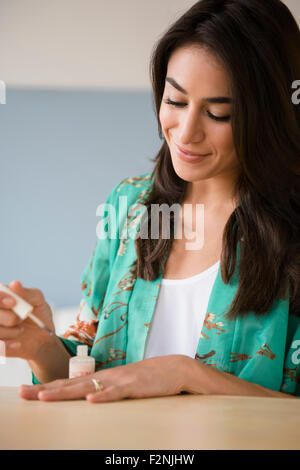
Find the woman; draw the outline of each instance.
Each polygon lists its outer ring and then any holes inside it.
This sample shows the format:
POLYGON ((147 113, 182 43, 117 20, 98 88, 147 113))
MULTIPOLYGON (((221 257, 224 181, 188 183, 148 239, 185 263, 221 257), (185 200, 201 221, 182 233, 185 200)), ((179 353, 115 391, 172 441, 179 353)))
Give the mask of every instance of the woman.
MULTIPOLYGON (((300 31, 288 8, 278 0, 203 0, 198 2, 173 24, 157 43, 151 59, 151 75, 159 133, 164 142, 156 157, 153 172, 122 180, 111 192, 107 200, 105 221, 111 229, 114 217, 121 222, 114 237, 105 236, 104 223, 100 228, 98 244, 81 278, 83 295, 77 322, 61 337, 51 337, 28 319, 21 323, 1 298, 1 338, 5 339, 8 355, 26 358, 33 372, 33 386, 21 386, 19 393, 24 399, 61 400, 85 398, 91 402, 171 395, 181 393, 238 395, 295 398, 300 396, 299 213, 300 108, 292 102, 293 84, 300 76, 300 31), (78 344, 87 344, 91 355, 96 359, 96 374, 68 380, 68 363, 78 344), (163 236, 166 218, 158 217, 158 237, 144 236, 154 224, 153 204, 187 207, 181 214, 185 229, 183 236, 178 236, 178 220, 170 211, 171 237, 163 236), (119 196, 126 196, 129 213, 119 203, 119 196), (203 214, 204 208, 204 226, 195 216, 203 214), (198 238, 195 243, 190 241, 193 234, 198 238)), ((16 280, 9 287, 35 306, 34 313, 53 329, 50 308, 39 290, 25 288, 16 280)))

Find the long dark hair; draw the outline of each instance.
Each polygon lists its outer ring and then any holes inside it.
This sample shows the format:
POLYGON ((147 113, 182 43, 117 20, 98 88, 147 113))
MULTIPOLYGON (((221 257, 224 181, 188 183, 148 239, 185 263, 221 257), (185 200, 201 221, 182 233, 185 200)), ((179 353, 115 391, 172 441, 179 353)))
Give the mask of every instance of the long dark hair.
MULTIPOLYGON (((300 30, 290 10, 280 0, 201 0, 196 3, 168 29, 156 43, 151 55, 150 72, 159 136, 164 139, 159 118, 159 111, 163 95, 169 58, 176 48, 190 44, 205 47, 223 63, 230 79, 233 100, 231 118, 234 143, 241 170, 235 189, 238 205, 229 218, 223 232, 221 260, 221 275, 224 283, 228 283, 234 274, 237 257, 237 241, 244 239, 240 246, 239 285, 237 293, 227 313, 227 318, 235 318, 252 311, 257 315, 265 313, 271 308, 274 301, 290 295, 290 313, 300 314, 299 282, 300 276, 299 230, 300 226, 300 107, 292 103, 293 81, 300 79, 300 30)), ((151 221, 150 204, 182 204, 188 183, 175 174, 168 145, 165 140, 156 156, 152 161, 156 163, 152 173, 153 185, 144 200, 149 228, 151 221)), ((137 238, 135 244, 137 258, 133 266, 136 277, 154 281, 163 270, 175 235, 172 230, 170 239, 163 239, 160 225, 159 239, 137 238)), ((171 226, 174 230, 174 218, 171 213, 171 226)))

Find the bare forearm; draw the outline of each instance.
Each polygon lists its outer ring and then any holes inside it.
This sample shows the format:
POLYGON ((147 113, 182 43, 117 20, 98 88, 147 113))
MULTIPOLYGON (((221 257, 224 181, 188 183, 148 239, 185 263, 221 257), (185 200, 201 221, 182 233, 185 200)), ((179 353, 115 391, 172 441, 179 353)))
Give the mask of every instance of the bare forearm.
POLYGON ((187 373, 186 390, 188 393, 197 394, 229 395, 246 396, 269 397, 286 398, 298 398, 286 393, 278 392, 244 380, 228 373, 223 372, 201 362, 191 358, 187 358, 187 373))
POLYGON ((69 360, 71 356, 67 351, 60 339, 55 335, 48 344, 43 345, 40 349, 36 359, 27 361, 33 373, 40 383, 44 383, 63 378, 68 378, 68 374, 69 360))

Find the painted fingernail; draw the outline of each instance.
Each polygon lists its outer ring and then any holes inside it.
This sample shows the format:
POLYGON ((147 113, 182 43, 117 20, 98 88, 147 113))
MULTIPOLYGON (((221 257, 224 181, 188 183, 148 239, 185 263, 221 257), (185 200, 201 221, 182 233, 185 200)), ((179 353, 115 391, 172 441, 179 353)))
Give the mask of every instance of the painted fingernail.
POLYGON ((11 342, 13 343, 9 343, 9 348, 14 349, 18 349, 21 345, 21 343, 19 342, 11 342))

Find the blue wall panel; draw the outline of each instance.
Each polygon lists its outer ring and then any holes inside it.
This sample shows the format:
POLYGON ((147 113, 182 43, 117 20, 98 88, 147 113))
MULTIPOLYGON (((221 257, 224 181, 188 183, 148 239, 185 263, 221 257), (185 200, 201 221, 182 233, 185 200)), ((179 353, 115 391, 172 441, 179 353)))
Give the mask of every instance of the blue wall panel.
POLYGON ((27 287, 36 287, 42 290, 48 302, 60 307, 79 304, 81 298, 80 277, 96 243, 96 227, 99 219, 96 215, 96 207, 105 200, 112 187, 125 177, 151 171, 154 165, 149 159, 154 157, 161 146, 150 92, 21 90, 7 89, 6 104, 0 106, 1 172, 0 195, 1 233, 0 256, 0 282, 7 284, 15 279, 19 280, 27 287))

